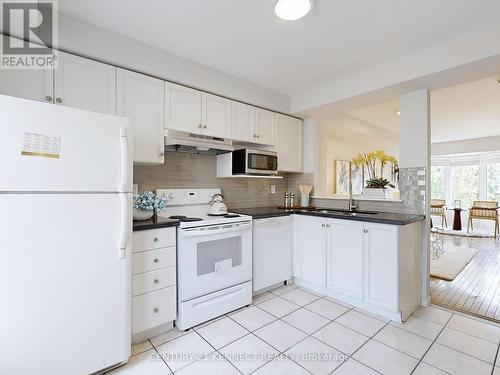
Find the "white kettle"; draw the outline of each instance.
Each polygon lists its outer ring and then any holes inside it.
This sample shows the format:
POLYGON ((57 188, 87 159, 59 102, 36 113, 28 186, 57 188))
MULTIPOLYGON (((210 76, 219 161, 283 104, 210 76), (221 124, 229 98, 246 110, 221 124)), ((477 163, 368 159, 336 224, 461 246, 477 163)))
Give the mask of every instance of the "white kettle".
POLYGON ((208 215, 213 216, 219 216, 226 215, 227 213, 227 208, 223 201, 223 196, 220 194, 214 194, 211 199, 209 203, 209 211, 208 215))

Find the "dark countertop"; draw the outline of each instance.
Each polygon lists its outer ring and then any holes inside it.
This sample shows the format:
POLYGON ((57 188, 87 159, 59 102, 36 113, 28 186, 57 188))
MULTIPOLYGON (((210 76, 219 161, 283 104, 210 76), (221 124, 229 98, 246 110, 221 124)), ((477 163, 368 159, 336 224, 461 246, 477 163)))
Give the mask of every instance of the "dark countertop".
POLYGON ((179 225, 179 220, 170 219, 158 217, 157 219, 154 218, 149 220, 139 221, 133 221, 133 231, 139 231, 153 229, 171 227, 175 227, 179 225))
POLYGON ((260 207, 250 208, 232 209, 229 211, 251 216, 255 219, 272 218, 270 217, 286 216, 293 214, 331 218, 369 222, 394 225, 405 225, 424 220, 425 216, 419 215, 393 213, 379 212, 358 211, 355 216, 348 216, 346 211, 330 209, 325 209, 327 212, 314 211, 310 210, 283 210, 273 206, 274 207, 260 207))
POLYGON ((228 209, 229 213, 230 212, 252 216, 253 219, 269 218, 274 217, 284 216, 288 216, 294 212, 293 210, 289 210, 279 209, 275 206, 270 206, 268 207, 256 207, 250 208, 228 209))

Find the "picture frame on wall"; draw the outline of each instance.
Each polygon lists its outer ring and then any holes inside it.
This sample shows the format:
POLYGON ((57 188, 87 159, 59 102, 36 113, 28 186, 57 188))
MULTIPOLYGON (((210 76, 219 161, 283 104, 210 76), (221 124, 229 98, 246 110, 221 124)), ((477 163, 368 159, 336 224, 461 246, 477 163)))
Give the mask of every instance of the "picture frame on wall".
POLYGON ((351 165, 351 161, 335 159, 334 162, 334 194, 339 195, 349 195, 349 176, 351 165))
POLYGON ((351 171, 352 181, 352 189, 353 195, 357 195, 361 194, 364 186, 364 174, 365 176, 364 168, 358 167, 360 166, 353 165, 351 161, 346 160, 334 159, 334 194, 339 195, 349 195, 349 171, 351 171))

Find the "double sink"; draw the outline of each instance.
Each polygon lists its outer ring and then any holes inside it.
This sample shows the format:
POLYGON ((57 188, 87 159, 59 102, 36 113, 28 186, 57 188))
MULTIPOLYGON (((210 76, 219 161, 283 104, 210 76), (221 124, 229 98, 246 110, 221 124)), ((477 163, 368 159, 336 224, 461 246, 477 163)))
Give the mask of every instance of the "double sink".
POLYGON ((325 209, 315 209, 317 210, 308 211, 306 211, 310 213, 327 214, 336 215, 349 216, 354 217, 352 216, 369 215, 375 215, 379 214, 377 212, 363 211, 349 211, 345 210, 325 209))

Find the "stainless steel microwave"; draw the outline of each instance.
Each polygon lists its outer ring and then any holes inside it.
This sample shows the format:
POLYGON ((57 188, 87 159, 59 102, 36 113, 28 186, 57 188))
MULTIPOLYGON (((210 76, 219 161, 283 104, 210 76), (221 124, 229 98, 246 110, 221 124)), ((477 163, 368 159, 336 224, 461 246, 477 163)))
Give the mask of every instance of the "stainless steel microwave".
POLYGON ((232 171, 233 175, 242 174, 278 175, 278 157, 276 152, 251 149, 240 149, 232 152, 232 171))

